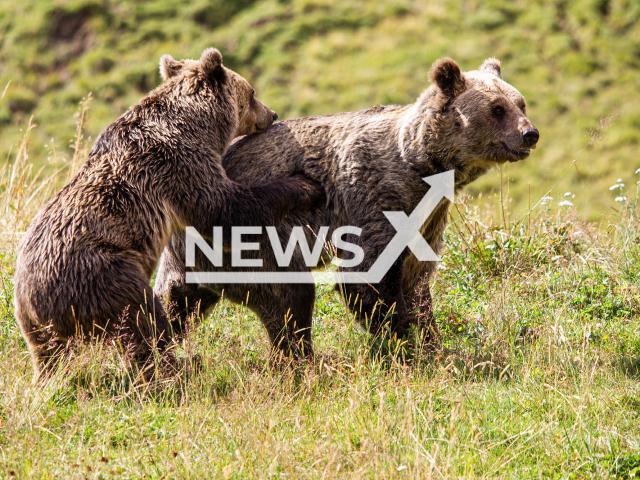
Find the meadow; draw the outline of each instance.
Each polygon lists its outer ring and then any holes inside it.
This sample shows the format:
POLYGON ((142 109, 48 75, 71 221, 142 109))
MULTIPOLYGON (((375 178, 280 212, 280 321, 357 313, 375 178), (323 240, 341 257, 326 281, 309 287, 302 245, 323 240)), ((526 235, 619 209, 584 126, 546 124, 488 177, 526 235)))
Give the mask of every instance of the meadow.
MULTIPOLYGON (((286 365, 271 363, 267 337, 255 315, 242 306, 225 302, 175 349, 184 362, 177 374, 146 377, 130 366, 116 343, 79 346, 48 383, 35 383, 28 353, 13 316, 12 279, 17 241, 37 210, 85 161, 89 144, 82 131, 89 111, 88 99, 79 108, 73 155, 52 158, 53 173, 39 168, 29 159, 29 129, 10 160, 0 171, 1 244, 0 260, 0 477, 12 478, 634 478, 640 471, 640 336, 639 313, 640 222, 637 216, 638 186, 618 183, 602 194, 613 196, 619 209, 602 223, 584 223, 570 193, 562 195, 564 179, 524 217, 509 213, 508 182, 497 199, 486 199, 480 208, 463 195, 458 198, 446 236, 446 248, 433 289, 442 343, 433 351, 411 350, 368 335, 359 327, 330 286, 318 287, 314 321, 315 361, 286 365)), ((591 139, 604 135, 604 120, 591 139)), ((573 161, 566 161, 567 172, 574 168, 573 161)))
MULTIPOLYGON (((588 159, 581 156, 576 168, 566 177, 566 188, 577 194, 576 205, 589 221, 599 221, 615 204, 606 192, 619 176, 628 183, 634 181, 633 171, 640 166, 637 157, 640 121, 636 107, 640 100, 640 3, 634 0, 489 0, 445 0, 431 3, 420 0, 157 0, 142 1, 103 0, 0 0, 0 91, 9 83, 0 111, 0 158, 4 160, 22 137, 32 114, 38 127, 31 139, 33 163, 52 169, 47 159, 59 151, 70 157, 73 150, 74 114, 80 101, 91 92, 94 99, 85 134, 94 138, 121 113, 159 83, 158 59, 167 52, 175 58, 196 58, 206 47, 215 46, 223 53, 225 64, 247 78, 255 86, 258 97, 277 112, 282 119, 364 109, 379 104, 405 104, 413 102, 428 85, 428 72, 434 60, 447 56, 456 60, 463 70, 474 70, 489 56, 502 60, 504 79, 520 90, 528 101, 528 114, 541 133, 538 151, 529 161, 502 173, 510 180, 511 208, 525 213, 529 196, 540 198, 564 171, 566 159, 576 158, 585 145, 585 132, 602 117, 619 114, 608 137, 588 159)), ((473 196, 493 196, 499 188, 498 175, 489 175, 469 187, 473 196)))
POLYGON ((640 473, 640 248, 638 126, 640 5, 630 1, 522 2, 461 2, 290 0, 101 2, 94 0, 0 2, 0 152, 6 160, 0 166, 0 478, 182 479, 215 478, 636 478, 640 473), (540 146, 527 161, 496 169, 457 198, 446 234, 446 246, 432 290, 442 342, 434 351, 411 350, 368 335, 357 324, 331 286, 318 286, 313 334, 317 356, 314 361, 285 365, 270 362, 268 339, 258 319, 244 306, 224 302, 174 349, 185 364, 176 374, 144 378, 113 343, 79 346, 48 383, 35 384, 27 350, 13 316, 13 274, 17 244, 37 210, 83 165, 96 134, 159 82, 156 63, 162 53, 191 58, 212 44, 221 48, 226 63, 255 84, 258 96, 285 118, 360 109, 376 104, 412 102, 426 86, 432 61, 448 55, 470 70, 492 55, 502 59, 504 76, 527 97, 529 115, 541 132, 540 146))

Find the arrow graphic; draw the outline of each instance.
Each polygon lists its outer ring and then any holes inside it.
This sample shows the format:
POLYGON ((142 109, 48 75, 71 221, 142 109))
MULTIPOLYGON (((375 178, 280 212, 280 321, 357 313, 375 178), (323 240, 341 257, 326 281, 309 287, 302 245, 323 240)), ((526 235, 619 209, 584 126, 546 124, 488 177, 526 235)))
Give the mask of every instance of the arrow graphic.
POLYGON ((396 230, 395 235, 368 272, 353 272, 349 271, 312 273, 310 272, 186 272, 186 283, 206 283, 221 284, 238 283, 242 284, 257 283, 314 283, 318 284, 349 283, 378 284, 407 246, 419 261, 439 261, 440 259, 419 231, 444 197, 454 202, 454 170, 422 178, 431 187, 409 216, 401 211, 388 211, 382 212, 396 230))

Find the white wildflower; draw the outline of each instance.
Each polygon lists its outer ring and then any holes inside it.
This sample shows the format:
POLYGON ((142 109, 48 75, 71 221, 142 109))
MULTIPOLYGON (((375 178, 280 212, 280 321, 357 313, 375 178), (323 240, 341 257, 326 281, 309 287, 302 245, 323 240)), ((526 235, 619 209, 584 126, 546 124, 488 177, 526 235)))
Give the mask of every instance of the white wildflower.
POLYGON ((558 206, 573 206, 573 203, 567 200, 566 200, 559 202, 558 206))
POLYGON ((627 198, 626 196, 619 196, 615 198, 615 201, 618 202, 624 202, 628 199, 627 198))

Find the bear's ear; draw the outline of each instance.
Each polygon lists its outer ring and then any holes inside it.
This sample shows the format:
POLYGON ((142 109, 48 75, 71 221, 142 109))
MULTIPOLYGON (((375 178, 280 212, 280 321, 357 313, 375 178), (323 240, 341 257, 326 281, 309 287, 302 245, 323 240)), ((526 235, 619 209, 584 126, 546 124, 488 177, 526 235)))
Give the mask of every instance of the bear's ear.
POLYGON ((209 48, 204 50, 200 58, 201 67, 203 72, 208 76, 213 76, 218 69, 222 67, 222 55, 217 49, 213 48, 209 48))
POLYGON ((448 96, 454 96, 462 92, 465 87, 465 81, 461 71, 457 63, 449 58, 438 60, 433 64, 429 79, 435 84, 448 96))
POLYGON ((490 58, 485 60, 481 66, 479 67, 479 71, 484 72, 491 73, 495 75, 501 79, 501 68, 500 61, 495 58, 490 58))
POLYGON ((163 81, 168 79, 178 74, 182 67, 183 63, 179 61, 174 60, 171 55, 167 54, 161 56, 160 61, 160 74, 163 80, 163 81))

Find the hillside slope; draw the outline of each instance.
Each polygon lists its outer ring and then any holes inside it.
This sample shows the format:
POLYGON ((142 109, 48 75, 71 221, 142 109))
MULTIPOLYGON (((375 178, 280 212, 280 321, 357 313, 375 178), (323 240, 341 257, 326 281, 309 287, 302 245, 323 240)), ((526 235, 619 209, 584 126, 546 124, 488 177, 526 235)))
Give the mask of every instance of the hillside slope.
MULTIPOLYGON (((246 76, 255 86, 260 98, 285 118, 361 109, 377 104, 412 102, 428 84, 428 71, 433 60, 447 55, 457 60, 463 69, 475 69, 485 57, 496 56, 503 62, 503 76, 527 97, 529 116, 541 132, 540 148, 524 164, 505 166, 502 176, 513 180, 507 189, 516 204, 507 208, 523 212, 528 202, 529 182, 533 202, 552 186, 589 141, 585 134, 603 116, 620 113, 604 141, 582 153, 575 169, 562 181, 556 200, 568 189, 577 195, 574 203, 593 220, 615 204, 608 188, 620 177, 629 185, 635 183, 634 172, 640 165, 636 152, 640 135, 640 27, 640 4, 633 1, 584 0, 574 1, 444 1, 431 4, 408 0, 382 0, 374 2, 354 0, 247 0, 181 1, 157 0, 138 2, 87 0, 58 1, 28 0, 19 3, 2 0, 0 7, 0 90, 11 81, 0 107, 0 154, 5 158, 32 114, 38 126, 33 136, 31 158, 44 165, 53 148, 64 153, 73 135, 78 102, 93 92, 87 133, 94 137, 139 98, 159 83, 158 58, 165 52, 177 57, 197 57, 206 46, 217 46, 223 53, 226 65, 246 76)), ((498 191, 500 174, 491 173, 475 185, 470 193, 498 191)))

